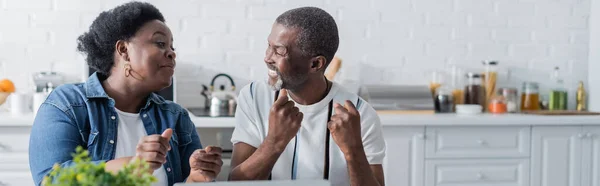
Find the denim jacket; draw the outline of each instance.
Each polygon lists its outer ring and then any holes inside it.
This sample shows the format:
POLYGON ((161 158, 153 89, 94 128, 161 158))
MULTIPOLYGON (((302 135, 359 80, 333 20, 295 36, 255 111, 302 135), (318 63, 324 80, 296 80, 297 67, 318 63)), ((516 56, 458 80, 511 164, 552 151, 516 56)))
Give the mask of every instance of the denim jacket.
MULTIPOLYGON (((50 93, 45 102, 41 105, 35 118, 30 137, 29 154, 30 169, 36 185, 40 185, 45 175, 49 173, 55 163, 59 163, 63 167, 72 165, 72 154, 79 145, 88 150, 91 160, 95 163, 104 162, 115 159, 115 149, 117 140, 118 116, 115 110, 115 101, 107 95, 102 86, 98 74, 94 73, 86 83, 68 84, 60 86, 50 93)), ((146 130, 147 134, 160 134, 168 128, 172 128, 174 132, 169 142, 172 148, 167 155, 167 161, 163 166, 167 174, 169 186, 179 182, 183 182, 189 175, 190 171, 189 158, 195 150, 202 148, 199 137, 187 111, 180 106, 155 94, 150 94, 145 105, 139 112, 146 130)))

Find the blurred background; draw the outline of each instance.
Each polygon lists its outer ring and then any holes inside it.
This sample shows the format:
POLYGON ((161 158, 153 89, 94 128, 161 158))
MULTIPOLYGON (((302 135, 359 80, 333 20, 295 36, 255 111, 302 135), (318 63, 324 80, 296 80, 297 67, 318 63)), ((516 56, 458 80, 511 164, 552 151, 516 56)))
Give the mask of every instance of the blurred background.
MULTIPOLYGON (((466 83, 466 72, 484 72, 483 60, 493 60, 498 62, 498 82, 505 86, 521 89, 523 80, 537 81, 542 92, 552 86, 551 75, 557 66, 567 89, 575 92, 578 80, 587 85, 589 36, 590 0, 342 0, 151 0, 163 13, 174 35, 178 63, 175 92, 178 102, 187 107, 203 106, 202 85, 207 85, 217 73, 228 73, 240 88, 249 82, 266 78, 266 69, 263 60, 267 36, 276 17, 288 9, 303 6, 316 6, 325 9, 336 19, 340 33, 340 45, 337 56, 343 60, 343 64, 336 76, 336 80, 362 85, 378 84, 391 85, 428 85, 432 78, 432 71, 449 71, 454 66, 461 70, 457 76, 459 83, 466 83)), ((31 79, 35 73, 48 71, 59 72, 63 77, 63 83, 85 81, 88 75, 87 67, 81 55, 76 52, 76 38, 86 30, 93 20, 101 12, 127 1, 103 0, 84 1, 78 0, 0 0, 0 62, 2 66, 0 77, 11 78, 19 92, 28 92, 36 83, 31 79)), ((219 78, 216 84, 229 84, 225 78, 219 78)), ((444 78, 450 82, 452 74, 448 72, 444 78)), ((575 107, 572 100, 570 107, 575 107)))

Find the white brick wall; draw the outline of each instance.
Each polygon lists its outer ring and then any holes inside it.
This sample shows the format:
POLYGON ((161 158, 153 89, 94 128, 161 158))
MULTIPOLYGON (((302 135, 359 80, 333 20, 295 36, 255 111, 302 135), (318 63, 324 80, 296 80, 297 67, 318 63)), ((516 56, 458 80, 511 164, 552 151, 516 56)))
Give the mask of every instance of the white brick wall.
MULTIPOLYGON (((198 85, 205 84, 217 73, 223 72, 233 75, 239 88, 250 81, 266 77, 263 59, 266 37, 275 18, 284 11, 300 6, 318 6, 328 11, 337 21, 340 30, 341 42, 338 54, 344 61, 342 72, 344 78, 360 80, 366 83, 411 84, 427 84, 426 71, 455 64, 477 69, 481 60, 492 59, 500 60, 500 66, 518 71, 515 77, 526 78, 533 74, 546 77, 554 65, 566 68, 569 82, 587 79, 589 33, 588 28, 590 0, 364 0, 148 0, 161 10, 174 34, 178 57, 177 80, 181 87, 194 87, 192 91, 178 90, 178 96, 186 106, 200 105, 198 85)), ((54 62, 54 70, 65 73, 74 82, 85 74, 84 60, 76 51, 76 37, 84 31, 99 12, 125 2, 121 0, 0 0, 0 61, 5 63, 7 74, 0 74, 0 77, 8 77, 16 81, 18 90, 29 90, 29 76, 36 71, 47 70, 54 62)))

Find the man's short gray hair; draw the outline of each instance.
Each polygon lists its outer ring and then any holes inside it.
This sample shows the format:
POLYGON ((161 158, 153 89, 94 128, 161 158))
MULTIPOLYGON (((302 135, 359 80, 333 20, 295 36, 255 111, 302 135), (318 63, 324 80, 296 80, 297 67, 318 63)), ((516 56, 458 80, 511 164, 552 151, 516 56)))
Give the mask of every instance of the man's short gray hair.
POLYGON ((276 20, 276 22, 286 27, 299 29, 299 34, 297 38, 297 43, 304 55, 315 56, 321 55, 325 57, 327 61, 327 65, 332 60, 339 46, 339 38, 337 25, 333 17, 328 13, 320 8, 312 7, 302 7, 289 10, 280 15, 276 20))

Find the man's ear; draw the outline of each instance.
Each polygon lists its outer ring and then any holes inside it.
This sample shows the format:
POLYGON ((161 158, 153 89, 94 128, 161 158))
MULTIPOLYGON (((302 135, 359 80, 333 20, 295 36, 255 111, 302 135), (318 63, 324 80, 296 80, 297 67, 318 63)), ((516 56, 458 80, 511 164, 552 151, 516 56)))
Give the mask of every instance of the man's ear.
POLYGON ((115 45, 115 48, 118 56, 121 58, 126 61, 129 61, 129 59, 127 47, 128 43, 122 40, 118 40, 115 45))
POLYGON ((311 60, 310 68, 312 72, 325 71, 325 69, 327 66, 327 61, 325 57, 323 56, 316 56, 318 57, 313 57, 311 60))

